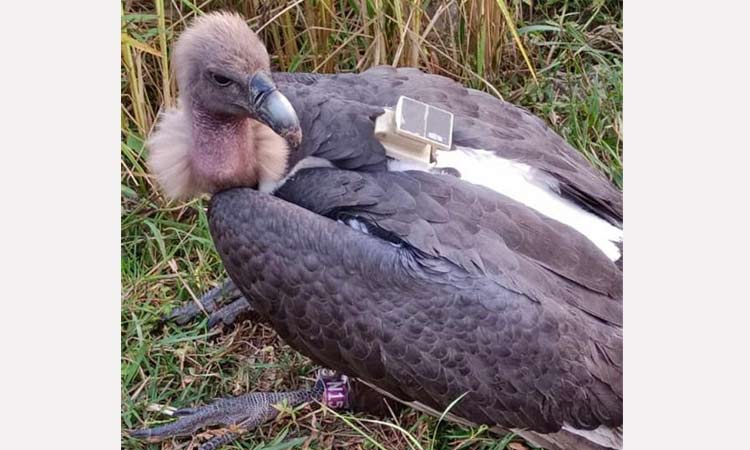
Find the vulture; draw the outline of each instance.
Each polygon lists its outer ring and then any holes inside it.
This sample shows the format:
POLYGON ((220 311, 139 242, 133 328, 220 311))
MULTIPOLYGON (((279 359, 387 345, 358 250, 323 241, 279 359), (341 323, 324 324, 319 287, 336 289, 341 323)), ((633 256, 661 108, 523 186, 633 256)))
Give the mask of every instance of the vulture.
MULTIPOLYGON (((149 141, 149 166, 166 195, 175 199, 210 194, 209 225, 214 244, 231 279, 247 304, 269 323, 288 344, 324 368, 353 379, 382 395, 427 413, 439 415, 451 407, 447 417, 457 422, 514 431, 532 443, 550 449, 598 449, 622 447, 622 194, 544 122, 523 109, 449 79, 412 68, 375 67, 358 74, 274 73, 264 44, 239 15, 214 12, 196 19, 180 36, 172 53, 179 91, 178 107, 164 111, 149 141), (375 132, 377 119, 395 106, 402 95, 453 114, 451 147, 435 150, 427 165, 391 157, 375 132)), ((312 389, 292 392, 254 393, 176 412, 180 420, 160 427, 135 431, 133 436, 156 440, 219 424, 249 429, 276 415, 271 405, 283 400, 294 404, 324 397, 326 379, 322 375, 312 389)), ((235 437, 231 432, 206 443, 211 449, 235 437)))

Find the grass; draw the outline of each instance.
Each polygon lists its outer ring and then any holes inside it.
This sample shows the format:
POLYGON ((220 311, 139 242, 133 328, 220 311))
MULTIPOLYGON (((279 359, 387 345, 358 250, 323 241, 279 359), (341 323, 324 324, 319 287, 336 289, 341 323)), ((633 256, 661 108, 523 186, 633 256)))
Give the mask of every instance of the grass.
MULTIPOLYGON (((309 361, 283 344, 271 329, 252 320, 224 332, 207 330, 205 321, 183 327, 156 327, 161 316, 218 283, 225 275, 208 233, 205 205, 200 199, 183 204, 166 204, 146 171, 144 142, 162 106, 174 104, 176 88, 169 64, 169 46, 193 16, 220 8, 242 12, 267 45, 277 70, 333 72, 356 71, 378 64, 406 65, 445 75, 523 106, 542 117, 617 185, 622 187, 622 4, 616 1, 562 1, 497 0, 475 1, 350 0, 280 1, 122 1, 121 215, 122 349, 121 386, 123 430, 166 418, 148 407, 155 404, 182 406, 204 403, 217 396, 235 395, 251 390, 288 389, 310 384, 313 367, 309 361)), ((308 406, 256 431, 228 448, 260 449, 303 448, 487 449, 524 448, 510 436, 495 436, 482 429, 466 429, 409 411, 381 423, 365 416, 338 416, 331 411, 308 406)), ((122 436, 123 449, 162 449, 185 448, 182 440, 147 445, 122 436)))

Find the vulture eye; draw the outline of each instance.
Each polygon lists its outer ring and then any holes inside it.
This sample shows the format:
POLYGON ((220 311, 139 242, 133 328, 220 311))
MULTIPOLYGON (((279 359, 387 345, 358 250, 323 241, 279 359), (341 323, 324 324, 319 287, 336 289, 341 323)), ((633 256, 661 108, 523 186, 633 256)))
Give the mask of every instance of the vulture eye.
POLYGON ((211 78, 217 85, 222 87, 226 87, 233 83, 231 79, 221 75, 220 74, 212 73, 211 78))

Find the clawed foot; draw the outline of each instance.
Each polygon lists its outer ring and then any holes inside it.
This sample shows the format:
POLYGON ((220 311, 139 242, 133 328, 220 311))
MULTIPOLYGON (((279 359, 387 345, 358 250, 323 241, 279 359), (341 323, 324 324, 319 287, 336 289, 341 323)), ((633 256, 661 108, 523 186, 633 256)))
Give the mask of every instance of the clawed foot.
POLYGON ((187 324, 203 314, 208 315, 208 327, 212 328, 220 323, 228 326, 236 322, 237 318, 253 310, 251 305, 238 289, 231 279, 227 278, 222 284, 206 292, 197 302, 189 302, 175 309, 165 320, 174 322, 181 325, 187 324))
POLYGON ((242 434, 276 417, 279 411, 274 405, 285 403, 292 407, 315 400, 320 401, 323 397, 325 389, 323 379, 319 378, 312 389, 283 392, 276 392, 266 393, 262 392, 246 394, 238 397, 221 399, 202 407, 177 409, 173 414, 179 417, 177 421, 152 428, 143 428, 129 433, 132 437, 154 442, 177 436, 189 436, 204 428, 219 425, 229 428, 228 432, 217 436, 204 443, 199 450, 213 450, 236 439, 242 434))

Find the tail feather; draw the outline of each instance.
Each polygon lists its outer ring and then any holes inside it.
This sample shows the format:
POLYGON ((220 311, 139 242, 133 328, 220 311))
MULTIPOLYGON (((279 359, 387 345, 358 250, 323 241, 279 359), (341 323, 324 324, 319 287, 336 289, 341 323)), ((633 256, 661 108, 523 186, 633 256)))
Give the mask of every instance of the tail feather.
POLYGON ((621 450, 623 445, 622 438, 622 427, 610 428, 602 426, 594 430, 578 430, 568 427, 564 427, 561 431, 554 433, 542 434, 531 431, 523 430, 514 430, 518 435, 534 445, 549 450, 621 450))

